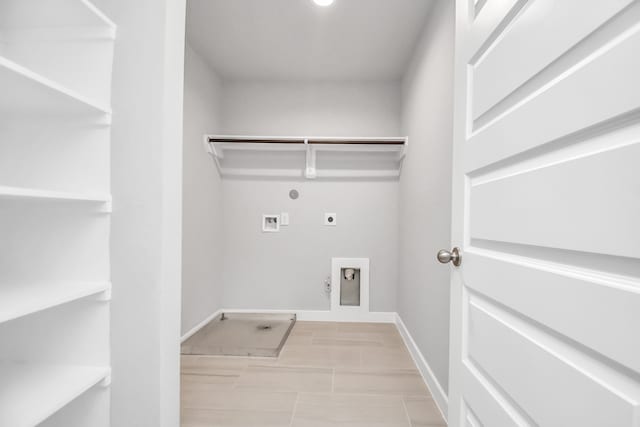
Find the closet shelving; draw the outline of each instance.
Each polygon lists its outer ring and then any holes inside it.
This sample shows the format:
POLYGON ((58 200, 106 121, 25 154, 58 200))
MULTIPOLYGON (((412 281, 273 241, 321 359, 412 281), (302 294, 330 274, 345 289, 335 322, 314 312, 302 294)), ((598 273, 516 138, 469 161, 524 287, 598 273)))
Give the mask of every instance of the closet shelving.
POLYGON ((108 367, 96 367, 72 365, 7 362, 0 362, 0 375, 3 391, 0 395, 0 425, 17 427, 26 426, 36 426, 92 387, 108 379, 110 373, 108 367))
POLYGON ((111 212, 111 196, 108 194, 100 194, 78 193, 64 192, 41 189, 24 188, 5 186, 0 186, 0 199, 11 200, 23 200, 40 201, 45 202, 50 201, 87 203, 100 205, 104 212, 111 212))
POLYGON ((36 112, 60 115, 66 114, 70 115, 77 114, 102 114, 107 116, 111 113, 110 109, 36 73, 0 55, 0 90, 3 95, 0 99, 0 111, 7 113, 32 113, 36 112))
POLYGON ((45 2, 34 0, 3 0, 0 11, 0 80, 5 102, 1 107, 13 112, 20 107, 29 112, 41 110, 58 114, 110 113, 110 86, 96 82, 110 81, 116 25, 87 0, 53 0, 45 2))
POLYGON ((110 187, 109 140, 112 65, 116 26, 88 0, 3 0, 0 4, 0 166, 0 290, 0 426, 29 427, 45 422, 49 426, 76 427, 66 417, 68 404, 75 401, 73 410, 83 413, 81 425, 108 427, 108 400, 103 393, 88 393, 93 389, 106 391, 110 381, 109 324, 111 286, 109 275, 109 238, 111 203, 110 187))
POLYGON ((24 284, 13 286, 3 286, 0 290, 0 323, 9 321, 67 303, 93 296, 105 299, 110 299, 111 286, 110 282, 66 282, 50 283, 46 282, 34 284, 24 284))
POLYGON ((402 164, 408 143, 408 137, 372 137, 277 137, 222 135, 205 135, 205 148, 213 156, 221 176, 299 178, 315 179, 320 178, 335 178, 339 179, 360 178, 376 178, 397 179, 400 175, 402 164))

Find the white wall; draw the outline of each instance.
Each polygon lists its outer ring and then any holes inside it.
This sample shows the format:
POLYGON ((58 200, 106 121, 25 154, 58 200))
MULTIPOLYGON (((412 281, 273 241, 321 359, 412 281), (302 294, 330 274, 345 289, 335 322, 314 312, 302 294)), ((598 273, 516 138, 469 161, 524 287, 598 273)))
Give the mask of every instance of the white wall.
POLYGON ((182 334, 186 333, 222 306, 222 256, 223 252, 222 215, 222 183, 213 161, 205 152, 203 146, 203 135, 220 131, 221 81, 205 62, 201 56, 187 43, 185 61, 183 167, 183 244, 182 293, 182 334))
POLYGON ((224 243, 224 264, 225 304, 226 308, 328 310, 330 306, 328 295, 324 291, 323 280, 331 274, 331 257, 370 257, 370 311, 395 311, 398 246, 398 182, 345 182, 225 180, 223 201, 225 238, 224 243), (262 214, 289 212, 291 225, 282 227, 279 233, 263 233, 261 227, 262 214), (325 212, 337 212, 337 227, 323 226, 325 212), (288 195, 290 188, 299 190, 300 196, 297 200, 291 200, 288 195))
POLYGON ((98 0, 94 2, 118 25, 114 60, 112 141, 111 148, 113 209, 111 235, 111 278, 113 285, 113 298, 111 304, 111 346, 112 350, 111 425, 150 427, 179 425, 179 349, 180 315, 182 130, 182 94, 185 0, 142 0, 133 2, 125 0, 98 0))
MULTIPOLYGON (((324 279, 330 275, 331 257, 367 257, 371 258, 370 311, 395 311, 398 245, 398 182, 377 182, 232 179, 224 179, 223 184, 224 238, 224 304, 226 308, 328 310, 331 305, 323 286, 324 279), (289 212, 292 225, 282 228, 280 233, 263 233, 261 229, 262 214, 289 212), (331 228, 323 226, 323 212, 337 212, 339 225, 331 228), (293 201, 287 197, 292 187, 300 192, 300 199, 293 201)), ((374 83, 304 83, 225 82, 223 100, 223 132, 229 134, 343 136, 396 136, 400 134, 400 84, 374 83)))
POLYGON ((400 279, 398 291, 398 311, 400 315, 444 390, 448 389, 449 287, 450 266, 438 264, 435 257, 437 250, 450 247, 452 131, 453 96, 454 6, 450 0, 439 0, 432 11, 427 23, 425 33, 403 83, 403 131, 410 136, 409 150, 404 165, 400 185, 400 279))
POLYGON ((400 131, 400 115, 401 105, 399 84, 393 83, 319 83, 229 82, 225 81, 223 94, 223 132, 228 134, 298 136, 398 136, 400 131))

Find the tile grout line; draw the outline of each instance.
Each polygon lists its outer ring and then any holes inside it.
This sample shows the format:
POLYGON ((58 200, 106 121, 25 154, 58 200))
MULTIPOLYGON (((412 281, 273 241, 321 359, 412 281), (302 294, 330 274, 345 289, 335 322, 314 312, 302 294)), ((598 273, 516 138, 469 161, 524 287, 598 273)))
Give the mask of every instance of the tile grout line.
POLYGON ((300 392, 297 392, 295 401, 289 426, 292 427, 293 425, 294 419, 295 417, 298 404, 300 395, 300 392))
POLYGON ((249 367, 249 363, 247 360, 247 364, 243 366, 239 373, 238 373, 237 377, 234 382, 231 388, 232 389, 237 389, 237 387, 240 381, 241 376, 245 374, 246 374, 247 371, 249 367))
POLYGON ((405 396, 403 395, 401 398, 402 403, 406 417, 407 417, 408 425, 410 427, 412 427, 413 426, 409 413, 405 400, 405 396))
MULTIPOLYGON (((292 427, 294 422, 295 417, 298 404, 300 396, 300 392, 297 392, 296 396, 289 426, 292 427)), ((313 332, 311 335, 311 339, 313 340, 313 332)), ((278 359, 280 359, 279 356, 278 359)), ((295 324, 294 327, 295 329, 295 324)), ((286 347, 286 342, 285 345, 286 347)), ((278 363, 280 362, 279 360, 278 363)))

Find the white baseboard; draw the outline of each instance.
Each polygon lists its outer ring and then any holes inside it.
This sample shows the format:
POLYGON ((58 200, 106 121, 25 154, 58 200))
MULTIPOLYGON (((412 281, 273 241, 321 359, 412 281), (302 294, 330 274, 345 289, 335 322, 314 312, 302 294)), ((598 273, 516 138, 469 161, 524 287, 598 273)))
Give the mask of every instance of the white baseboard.
POLYGON ((297 314, 299 320, 337 322, 356 322, 379 323, 395 323, 395 312, 368 312, 364 313, 360 312, 346 312, 338 313, 327 311, 302 311, 297 314))
POLYGON ((292 313, 296 314, 297 320, 304 321, 348 322, 392 323, 395 323, 397 314, 393 312, 346 313, 335 313, 330 311, 318 310, 285 310, 263 309, 220 309, 209 316, 195 326, 181 337, 181 343, 186 340, 216 317, 222 313, 254 313, 277 314, 287 314, 292 313))
POLYGON ((220 312, 231 313, 254 313, 277 314, 292 313, 296 314, 297 320, 304 321, 348 322, 392 323, 395 323, 396 316, 396 312, 336 312, 321 310, 295 310, 251 309, 224 309, 220 312))
POLYGON ((408 348, 415 363, 421 373, 422 377, 430 392, 444 419, 447 420, 448 406, 448 397, 422 354, 402 320, 400 316, 396 313, 396 320, 395 322, 407 348, 408 348))
POLYGON ((185 341, 214 319, 216 317, 224 311, 222 310, 217 310, 217 311, 213 313, 200 322, 187 332, 181 336, 181 343, 185 341))

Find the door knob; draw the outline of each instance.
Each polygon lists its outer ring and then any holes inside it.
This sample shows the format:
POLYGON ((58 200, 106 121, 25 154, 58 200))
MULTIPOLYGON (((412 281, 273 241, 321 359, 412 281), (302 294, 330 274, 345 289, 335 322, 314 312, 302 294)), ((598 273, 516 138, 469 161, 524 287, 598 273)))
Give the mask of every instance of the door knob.
POLYGON ((450 252, 444 249, 439 251, 437 255, 438 262, 445 264, 451 261, 456 267, 461 265, 461 255, 459 247, 454 247, 450 252))

